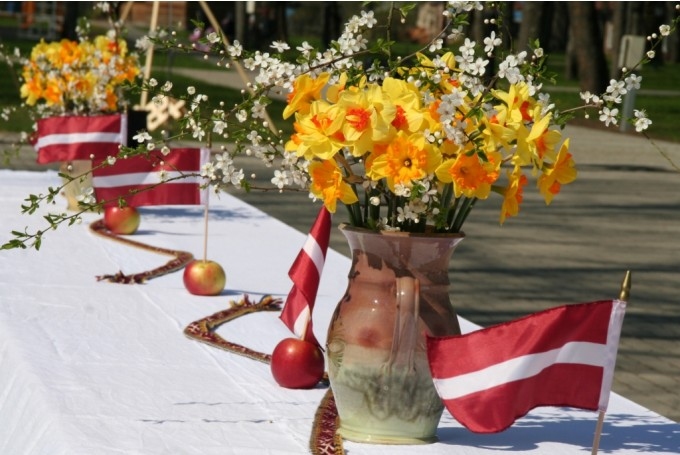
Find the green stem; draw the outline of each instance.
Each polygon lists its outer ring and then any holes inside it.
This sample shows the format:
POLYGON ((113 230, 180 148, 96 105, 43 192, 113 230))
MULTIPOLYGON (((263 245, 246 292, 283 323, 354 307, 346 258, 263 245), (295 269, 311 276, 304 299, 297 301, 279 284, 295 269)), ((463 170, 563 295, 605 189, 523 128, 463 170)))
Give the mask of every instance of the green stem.
POLYGON ((451 230, 450 226, 452 226, 462 197, 457 197, 456 196, 455 201, 451 207, 449 209, 447 216, 447 226, 449 226, 449 230, 451 230))
POLYGON ((471 198, 466 198, 455 219, 452 227, 450 232, 459 232, 472 209, 478 199, 475 197, 471 198))

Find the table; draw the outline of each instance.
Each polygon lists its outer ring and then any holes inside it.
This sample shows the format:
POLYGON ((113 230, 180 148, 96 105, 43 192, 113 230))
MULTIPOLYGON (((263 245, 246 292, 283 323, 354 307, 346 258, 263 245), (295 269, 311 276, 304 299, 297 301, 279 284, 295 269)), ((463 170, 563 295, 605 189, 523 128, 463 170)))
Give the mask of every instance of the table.
MULTIPOLYGON (((186 338, 182 331, 189 323, 224 309, 247 293, 253 300, 267 294, 284 298, 292 285, 287 273, 306 236, 230 195, 211 198, 208 258, 219 262, 227 272, 227 288, 219 297, 194 297, 184 289, 180 271, 141 284, 123 285, 96 281, 95 276, 114 272, 136 273, 162 265, 168 258, 93 235, 87 225, 102 216, 86 213, 82 224, 47 233, 40 250, 0 250, 0 455, 37 454, 100 455, 117 454, 306 454, 313 417, 325 389, 291 390, 280 388, 274 381, 267 365, 186 338)), ((438 431, 439 443, 423 446, 385 446, 344 443, 350 454, 470 454, 513 453, 560 454, 590 453, 597 416, 594 412, 559 408, 539 408, 517 422, 510 430, 494 435, 471 434, 445 412, 438 431)), ((618 395, 612 395, 600 447, 603 454, 680 453, 680 426, 618 395)), ((201 258, 203 249, 203 216, 202 207, 142 207, 142 224, 134 239, 155 246, 188 251, 201 258)), ((56 172, 28 172, 0 170, 0 241, 7 242, 10 231, 43 226, 41 217, 20 215, 22 199, 60 183, 56 172)), ((278 341, 291 335, 275 313, 257 313, 240 318, 220 328, 221 336, 263 352, 271 352, 278 341)), ((329 250, 314 315, 316 334, 322 344, 332 311, 345 290, 349 259, 329 250)), ((465 332, 477 328, 468 321, 460 320, 465 332)), ((65 203, 61 200, 49 210, 62 211, 65 203)))

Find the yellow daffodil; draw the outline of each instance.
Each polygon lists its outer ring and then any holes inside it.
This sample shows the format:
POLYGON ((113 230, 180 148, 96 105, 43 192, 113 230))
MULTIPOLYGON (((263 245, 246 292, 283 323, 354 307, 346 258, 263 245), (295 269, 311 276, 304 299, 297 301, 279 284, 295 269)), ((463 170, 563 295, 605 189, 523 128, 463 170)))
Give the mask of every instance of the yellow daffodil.
POLYGON ((560 149, 554 164, 546 169, 543 174, 539 177, 537 182, 540 192, 544 197, 546 204, 550 204, 554 196, 559 193, 561 189, 561 185, 570 183, 576 179, 577 173, 572 156, 568 151, 569 147, 569 139, 565 140, 560 149))
POLYGON ((511 85, 508 92, 500 90, 493 90, 492 92, 495 97, 504 102, 496 106, 498 113, 497 115, 505 124, 518 126, 523 122, 532 121, 531 114, 537 102, 529 95, 529 87, 525 82, 511 85))
POLYGON ((310 163, 309 168, 309 175, 311 180, 310 191, 313 195, 321 199, 326 207, 331 213, 335 213, 338 199, 344 204, 349 205, 358 202, 358 198, 349 184, 344 181, 342 172, 334 160, 323 160, 310 163))
POLYGON ((501 149, 510 151, 512 148, 511 143, 516 140, 517 136, 516 130, 499 123, 497 117, 494 116, 489 119, 485 117, 481 119, 482 133, 484 138, 483 143, 484 152, 489 153, 501 149))
POLYGON ((416 87, 402 80, 387 77, 383 82, 382 89, 384 94, 394 105, 396 109, 395 116, 391 123, 395 131, 405 131, 411 133, 418 132, 423 124, 424 118, 420 104, 420 95, 416 87))
POLYGON ((527 177, 521 172, 521 168, 516 167, 513 173, 507 172, 509 183, 503 192, 503 197, 504 197, 500 215, 500 224, 504 223, 506 217, 515 216, 519 213, 519 208, 523 198, 523 188, 528 182, 527 177))
POLYGON ((428 143, 423 135, 417 133, 409 136, 400 131, 385 148, 384 152, 373 161, 369 172, 380 178, 385 178, 389 187, 393 192, 396 184, 410 187, 414 181, 420 180, 433 173, 442 160, 430 143, 428 143))
POLYGON ((345 144, 354 156, 359 157, 371 151, 375 142, 384 142, 389 138, 390 126, 396 114, 396 108, 385 100, 379 86, 372 85, 361 91, 344 91, 339 98, 337 105, 341 111, 340 115, 343 117, 342 133, 345 139, 345 144))
POLYGON ((329 161, 333 156, 343 145, 344 137, 341 130, 344 119, 340 110, 336 105, 331 105, 322 100, 313 102, 307 115, 296 114, 297 120, 294 125, 296 133, 286 145, 284 150, 293 152, 309 161, 315 158, 329 161))
POLYGON ((285 119, 298 112, 304 115, 308 113, 312 102, 321 98, 321 92, 327 83, 330 76, 330 73, 322 73, 319 77, 313 78, 308 74, 304 74, 296 79, 293 86, 293 90, 288 96, 287 105, 283 112, 283 118, 285 119))
POLYGON ((347 78, 347 73, 342 73, 336 83, 328 85, 326 92, 326 100, 331 103, 337 103, 340 95, 346 88, 347 78))
POLYGON ((45 99, 48 106, 62 104, 62 90, 59 86, 59 81, 51 78, 47 81, 45 89, 42 94, 45 99))
POLYGON ((26 71, 24 74, 24 82, 20 88, 20 95, 22 98, 26 98, 26 104, 33 107, 43 95, 43 78, 41 74, 37 73, 33 74, 31 77, 27 77, 26 71))
POLYGON ((517 133, 517 149, 512 163, 519 166, 524 166, 534 164, 540 168, 544 159, 554 160, 555 156, 554 151, 561 138, 561 133, 556 130, 552 130, 548 129, 551 121, 551 114, 548 114, 533 123, 530 129, 523 127, 518 128, 517 133))
POLYGON ((474 153, 472 154, 461 154, 454 158, 446 160, 437 168, 436 173, 437 177, 441 182, 448 183, 452 182, 455 196, 475 197, 479 199, 485 199, 489 196, 492 184, 498 179, 501 159, 500 154, 496 153, 487 155, 487 162, 481 159, 474 153))

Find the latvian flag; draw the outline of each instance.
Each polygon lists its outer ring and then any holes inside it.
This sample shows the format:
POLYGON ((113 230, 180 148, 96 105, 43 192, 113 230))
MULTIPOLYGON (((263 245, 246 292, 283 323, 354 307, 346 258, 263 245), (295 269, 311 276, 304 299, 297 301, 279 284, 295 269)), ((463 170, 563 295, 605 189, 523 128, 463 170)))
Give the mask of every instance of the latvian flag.
POLYGON ((327 209, 322 206, 302 248, 289 271, 289 276, 294 284, 287 298, 281 313, 280 318, 289 329, 300 338, 318 345, 312 329, 312 312, 314 305, 329 243, 331 223, 331 216, 327 209))
POLYGON ((37 152, 37 163, 44 164, 57 161, 84 160, 90 160, 92 156, 96 158, 103 158, 117 155, 121 144, 126 145, 127 137, 127 114, 113 114, 111 115, 74 116, 51 117, 38 120, 37 125, 36 139, 34 146, 37 152))
POLYGON ((210 150, 205 148, 173 148, 167 156, 153 150, 148 156, 138 156, 126 158, 118 158, 113 165, 98 166, 103 160, 93 161, 93 185, 97 202, 106 201, 105 206, 117 205, 119 197, 125 199, 128 205, 135 207, 150 205, 200 205, 205 203, 207 189, 201 189, 202 178, 198 175, 202 166, 210 159, 210 150))
POLYGON ((561 406, 606 411, 612 384, 615 362, 626 303, 619 300, 561 306, 464 335, 427 339, 428 357, 435 386, 447 409, 460 423, 473 432, 490 433, 503 431, 536 406, 561 406))

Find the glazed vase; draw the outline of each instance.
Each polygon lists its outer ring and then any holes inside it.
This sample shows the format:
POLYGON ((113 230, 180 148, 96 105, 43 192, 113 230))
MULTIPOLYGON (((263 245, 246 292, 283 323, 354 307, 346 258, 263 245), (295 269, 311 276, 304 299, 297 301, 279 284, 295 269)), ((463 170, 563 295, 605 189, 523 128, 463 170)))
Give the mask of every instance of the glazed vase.
POLYGON ((336 308, 329 327, 326 349, 330 382, 339 415, 339 433, 344 439, 375 444, 422 444, 436 441, 436 430, 444 408, 433 384, 426 353, 426 335, 439 336, 459 334, 460 329, 456 313, 450 301, 448 272, 450 257, 464 234, 415 234, 396 232, 376 232, 341 224, 340 229, 347 239, 351 250, 352 260, 346 292, 336 308))

